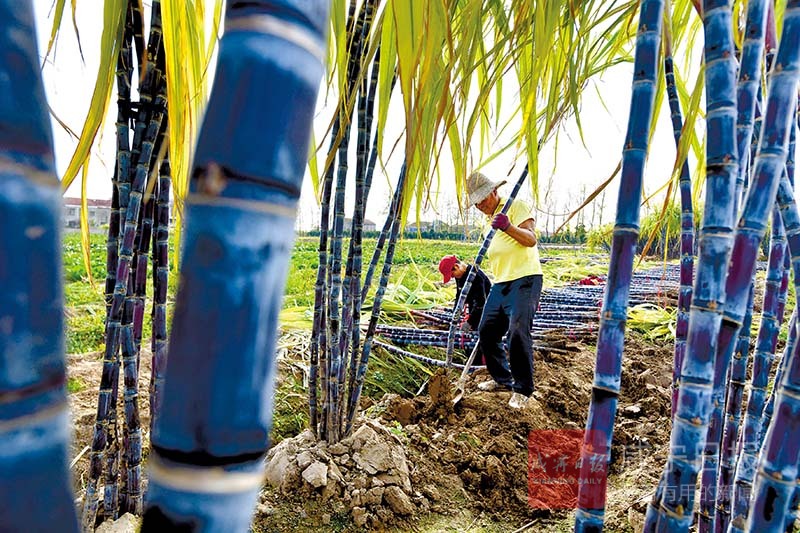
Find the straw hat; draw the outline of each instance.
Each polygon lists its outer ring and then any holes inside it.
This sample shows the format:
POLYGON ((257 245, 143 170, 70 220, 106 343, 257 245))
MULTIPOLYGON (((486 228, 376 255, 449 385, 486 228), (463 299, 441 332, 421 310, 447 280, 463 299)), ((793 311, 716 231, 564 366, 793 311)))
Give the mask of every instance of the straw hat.
POLYGON ((479 172, 473 172, 467 179, 466 184, 466 188, 468 200, 468 204, 477 204, 486 198, 492 192, 502 185, 506 183, 505 179, 497 182, 491 180, 483 174, 479 172))

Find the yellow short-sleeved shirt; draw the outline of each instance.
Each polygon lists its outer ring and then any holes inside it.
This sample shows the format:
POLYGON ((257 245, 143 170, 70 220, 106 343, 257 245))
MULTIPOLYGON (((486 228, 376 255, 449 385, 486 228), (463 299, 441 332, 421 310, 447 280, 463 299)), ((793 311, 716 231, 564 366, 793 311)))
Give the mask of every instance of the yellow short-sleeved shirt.
MULTIPOLYGON (((523 246, 505 232, 497 230, 488 249, 486 257, 486 265, 494 277, 493 281, 497 283, 511 281, 530 275, 542 275, 542 270, 537 246, 529 247, 523 246)), ((507 215, 512 224, 518 225, 526 220, 534 218, 530 207, 522 201, 516 200, 511 204, 507 215)), ((491 228, 492 216, 488 217, 483 232, 485 236, 491 228)), ((494 214, 500 213, 505 203, 505 199, 501 199, 494 214)))

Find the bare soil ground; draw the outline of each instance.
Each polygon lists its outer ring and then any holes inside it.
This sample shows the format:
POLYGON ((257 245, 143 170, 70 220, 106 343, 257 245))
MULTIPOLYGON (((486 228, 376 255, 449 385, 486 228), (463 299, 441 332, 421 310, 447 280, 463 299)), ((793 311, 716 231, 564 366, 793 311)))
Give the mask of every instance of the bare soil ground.
MULTIPOLYGON (((454 387, 447 375, 437 374, 428 383, 427 394, 408 400, 391 394, 365 408, 365 419, 391 429, 402 444, 409 463, 412 491, 408 494, 417 507, 412 519, 393 510, 385 501, 368 508, 365 520, 360 502, 345 490, 332 497, 330 491, 310 488, 299 481, 296 495, 271 488, 265 488, 254 525, 256 532, 388 530, 399 531, 512 531, 525 525, 529 531, 571 531, 572 509, 546 510, 531 508, 528 491, 528 435, 535 430, 576 430, 584 428, 591 390, 595 355, 594 348, 555 334, 547 343, 554 350, 536 353, 536 393, 528 408, 519 412, 508 407, 509 392, 481 392, 475 385, 489 377, 483 370, 470 377, 464 399, 453 408, 454 387), (353 523, 354 509, 358 511, 359 525, 353 523)), ((615 430, 609 481, 606 531, 618 532, 639 530, 644 509, 665 460, 669 433, 669 389, 672 357, 671 346, 654 346, 629 336, 625 349, 622 382, 622 391, 615 430)), ((572 503, 555 497, 567 507, 572 503)))
MULTIPOLYGON (((73 464, 72 469, 73 482, 76 498, 82 498, 85 490, 89 468, 90 448, 93 436, 97 412, 97 401, 103 362, 103 352, 92 352, 81 354, 71 354, 67 356, 67 367, 68 377, 73 389, 78 389, 69 394, 69 402, 72 413, 73 429, 72 451, 71 455, 73 464)), ((143 435, 143 454, 145 458, 149 449, 150 433, 150 416, 148 395, 151 373, 151 351, 143 346, 141 354, 138 389, 140 422, 143 435)), ((121 395, 116 409, 121 423, 121 416, 124 411, 121 395)))
MULTIPOLYGON (((548 350, 535 353, 536 391, 528 409, 518 411, 507 406, 510 392, 480 392, 475 385, 489 377, 483 370, 470 376, 463 401, 453 407, 454 375, 435 374, 420 397, 405 399, 390 394, 378 401, 364 400, 364 422, 388 429, 406 456, 411 487, 408 498, 414 505, 414 513, 398 513, 383 497, 355 521, 353 493, 344 481, 338 494, 298 482, 300 489, 292 494, 265 485, 252 528, 257 532, 390 530, 395 531, 512 531, 525 525, 528 531, 571 531, 572 510, 535 510, 528 502, 528 436, 532 430, 578 430, 584 427, 591 390, 595 356, 594 347, 556 333, 547 342, 548 350)), ((671 343, 658 347, 629 334, 625 347, 621 395, 616 423, 609 480, 606 531, 623 532, 639 530, 645 506, 665 460, 670 427, 669 392, 672 358, 671 343)), ((69 355, 68 364, 69 377, 81 386, 69 396, 74 419, 73 474, 77 497, 83 494, 95 418, 102 354, 69 355)), ((145 446, 149 441, 148 387, 150 378, 150 354, 143 352, 139 391, 145 446)), ((343 471, 347 468, 346 460, 341 460, 343 471)))

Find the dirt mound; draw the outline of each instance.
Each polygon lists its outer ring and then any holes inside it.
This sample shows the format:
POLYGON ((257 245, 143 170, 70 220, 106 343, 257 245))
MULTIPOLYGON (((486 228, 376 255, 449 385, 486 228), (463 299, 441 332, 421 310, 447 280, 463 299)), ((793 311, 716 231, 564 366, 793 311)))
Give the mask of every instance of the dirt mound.
POLYGON ((270 485, 285 495, 304 498, 316 498, 323 502, 330 501, 339 513, 346 509, 356 526, 368 526, 374 529, 389 524, 394 524, 415 513, 429 511, 429 500, 418 491, 413 491, 404 442, 388 428, 375 421, 364 422, 350 437, 329 446, 325 441, 317 441, 312 432, 307 430, 296 437, 284 440, 270 451, 266 459, 266 476, 270 485))
MULTIPOLYGON (((380 502, 371 480, 377 477, 355 464, 352 443, 343 443, 345 451, 336 457, 324 443, 315 443, 309 432, 303 434, 306 448, 298 447, 294 458, 309 452, 317 461, 336 466, 344 480, 335 491, 312 486, 307 480, 297 479, 290 485, 277 484, 283 497, 290 496, 301 519, 289 527, 280 525, 286 506, 270 489, 262 497, 273 514, 263 513, 257 523, 267 531, 303 531, 339 520, 341 530, 348 530, 349 523, 376 529, 407 523, 411 515, 396 511, 386 500, 387 485, 402 491, 414 507, 414 519, 428 511, 448 516, 464 509, 508 523, 536 522, 538 531, 552 531, 570 520, 573 502, 556 494, 544 496, 545 500, 562 502, 564 510, 535 509, 528 494, 529 436, 535 430, 583 430, 591 393, 595 356, 594 348, 562 336, 557 349, 535 353, 536 390, 526 410, 514 410, 507 405, 511 392, 481 392, 476 385, 490 377, 482 370, 468 377, 464 398, 453 406, 454 377, 437 371, 427 383, 427 395, 411 398, 387 395, 367 409, 360 431, 370 428, 381 440, 388 453, 403 455, 408 465, 410 487, 399 483, 378 485, 383 498, 380 502)), ((639 517, 639 513, 655 484, 669 436, 669 390, 672 357, 671 346, 654 346, 634 337, 626 340, 621 396, 615 430, 608 493, 608 531, 630 527, 639 517)))
MULTIPOLYGON (((70 391, 68 399, 72 416, 72 426, 71 457, 75 461, 72 466, 73 486, 77 497, 82 498, 88 477, 90 450, 97 414, 99 384, 103 366, 103 352, 89 352, 82 354, 67 354, 67 373, 70 391)), ((149 447, 149 428, 150 424, 149 395, 149 387, 151 376, 151 352, 144 344, 141 351, 138 383, 140 424, 142 432, 143 452, 146 456, 149 447)), ((122 426, 122 417, 125 407, 120 383, 120 393, 117 404, 118 428, 121 436, 122 426)))

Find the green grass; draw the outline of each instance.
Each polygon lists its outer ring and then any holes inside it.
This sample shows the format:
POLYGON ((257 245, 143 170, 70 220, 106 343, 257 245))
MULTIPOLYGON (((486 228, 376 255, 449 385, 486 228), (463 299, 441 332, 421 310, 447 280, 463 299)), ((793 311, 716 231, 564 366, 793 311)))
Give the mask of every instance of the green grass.
POLYGON ((288 371, 285 376, 281 376, 282 380, 275 391, 273 410, 273 426, 271 437, 272 441, 277 443, 286 438, 294 436, 303 431, 308 425, 308 395, 303 386, 302 377, 288 371))
POLYGON ((90 255, 94 284, 91 283, 84 265, 79 232, 64 233, 63 246, 63 263, 65 279, 66 341, 68 353, 82 353, 101 350, 103 346, 105 312, 105 304, 103 294, 105 279, 106 235, 92 234, 90 238, 90 255))
POLYGON ((69 377, 67 383, 67 392, 71 394, 80 392, 84 390, 87 385, 79 378, 73 377, 69 377))
MULTIPOLYGON (((409 239, 401 242, 395 252, 391 282, 399 282, 405 287, 411 290, 415 290, 433 280, 441 280, 438 270, 438 262, 444 255, 455 254, 464 258, 474 258, 478 250, 478 244, 455 241, 442 241, 409 239)), ((313 308, 314 300, 314 286, 316 279, 318 263, 318 237, 299 237, 296 241, 291 260, 291 266, 287 281, 284 308, 301 307, 313 308)), ((365 275, 376 244, 376 239, 366 239, 363 244, 363 272, 365 275)), ((381 264, 379 264, 378 271, 373 279, 373 291, 379 281, 381 264)), ((347 250, 348 244, 346 240, 342 249, 347 250)))
MULTIPOLYGON (((63 260, 65 277, 65 281, 68 285, 75 282, 81 282, 88 281, 88 277, 83 262, 83 257, 81 246, 80 234, 77 232, 65 232, 63 240, 63 260)), ((95 280, 101 283, 104 278, 106 270, 106 236, 102 234, 90 234, 90 250, 91 266, 95 280)))
POLYGON ((71 315, 67 317, 66 325, 67 331, 67 353, 84 353, 102 350, 104 344, 105 310, 105 305, 84 305, 71 308, 71 315))
MULTIPOLYGON (((104 294, 106 271, 106 234, 90 234, 90 252, 92 273, 91 280, 84 265, 79 232, 66 232, 63 239, 63 264, 65 279, 64 293, 65 299, 67 353, 83 353, 103 350, 104 344, 105 312, 104 294)), ((148 298, 145 305, 145 319, 143 327, 143 342, 147 342, 151 335, 150 311, 152 307, 152 300, 148 298)), ((170 276, 168 299, 173 302, 177 283, 176 276, 170 276)), ((149 274, 147 285, 147 295, 152 296, 152 278, 149 274)))

